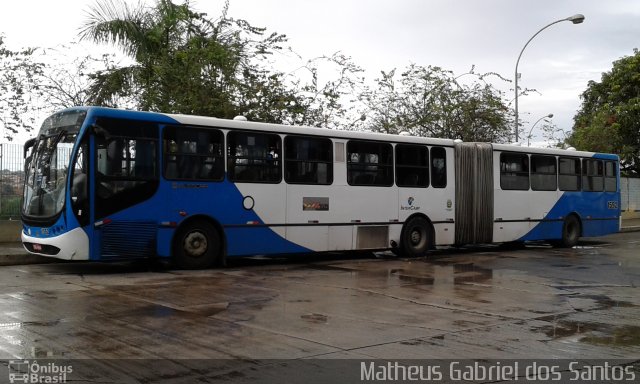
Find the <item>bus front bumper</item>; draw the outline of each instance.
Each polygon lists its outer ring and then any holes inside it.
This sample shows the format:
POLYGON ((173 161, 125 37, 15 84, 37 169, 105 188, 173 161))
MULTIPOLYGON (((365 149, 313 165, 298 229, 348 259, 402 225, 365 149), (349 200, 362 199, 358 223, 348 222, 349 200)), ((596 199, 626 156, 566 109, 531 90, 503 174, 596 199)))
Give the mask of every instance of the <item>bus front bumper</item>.
POLYGON ((44 238, 38 237, 34 237, 27 235, 23 230, 21 237, 24 248, 30 253, 47 257, 52 257, 65 260, 89 260, 89 238, 82 228, 77 228, 58 236, 44 238))

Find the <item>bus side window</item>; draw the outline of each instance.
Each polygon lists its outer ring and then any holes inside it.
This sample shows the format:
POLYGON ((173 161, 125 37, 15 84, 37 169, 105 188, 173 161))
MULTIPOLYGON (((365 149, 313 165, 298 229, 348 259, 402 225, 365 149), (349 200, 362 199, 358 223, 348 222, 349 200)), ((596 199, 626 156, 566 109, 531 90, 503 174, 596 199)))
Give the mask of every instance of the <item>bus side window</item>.
POLYGON ((529 190, 529 159, 527 154, 509 153, 501 153, 500 158, 500 185, 503 190, 529 190))
POLYGON ((281 140, 279 135, 255 132, 235 131, 227 133, 228 172, 228 176, 231 181, 237 182, 260 183, 271 183, 276 184, 280 183, 282 179, 281 154, 281 140))
POLYGON ((430 153, 431 151, 431 183, 432 187, 437 188, 445 188, 447 185, 447 177, 446 156, 446 152, 445 148, 441 147, 432 147, 430 153))
POLYGON ((400 187, 427 187, 429 184, 429 152, 427 146, 399 144, 395 146, 396 154, 396 185, 400 187))
POLYGON ((557 188, 556 160, 555 156, 531 155, 531 189, 535 191, 555 191, 557 188))
POLYGON ((349 185, 370 186, 393 186, 393 149, 391 144, 374 142, 352 140, 347 143, 347 181, 349 185))
POLYGON ((591 159, 583 159, 583 190, 593 192, 600 192, 604 190, 604 180, 603 163, 601 160, 591 159))
POLYGON ((605 191, 609 192, 613 192, 617 191, 617 163, 613 161, 605 161, 605 191))
POLYGON ((567 158, 559 157, 558 184, 560 191, 579 191, 581 188, 581 166, 580 159, 576 158, 567 158))
POLYGON ((285 180, 287 183, 300 184, 309 184, 328 185, 333 182, 333 148, 331 139, 295 136, 287 136, 284 141, 285 165, 285 180))
POLYGON ((165 128, 163 140, 164 156, 164 176, 168 179, 223 181, 224 175, 223 132, 216 129, 199 129, 188 127, 169 126, 165 128))

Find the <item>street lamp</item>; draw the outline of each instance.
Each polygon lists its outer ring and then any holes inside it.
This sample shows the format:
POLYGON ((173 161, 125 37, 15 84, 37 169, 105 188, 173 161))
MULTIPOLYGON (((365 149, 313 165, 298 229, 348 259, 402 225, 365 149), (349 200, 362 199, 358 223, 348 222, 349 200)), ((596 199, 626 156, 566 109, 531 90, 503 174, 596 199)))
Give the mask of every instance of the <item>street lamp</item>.
POLYGON ((531 146, 530 145, 530 140, 532 132, 537 123, 546 118, 550 118, 549 119, 553 118, 554 115, 551 113, 547 115, 542 117, 535 122, 532 126, 527 136, 527 147, 531 146))
POLYGON ((516 63, 515 72, 515 127, 514 134, 516 144, 519 140, 519 126, 518 103, 518 65, 521 57, 524 51, 533 38, 534 38, 540 33, 547 28, 555 24, 565 21, 570 21, 574 24, 580 24, 585 20, 585 16, 581 14, 577 14, 563 19, 557 20, 545 26, 536 32, 526 43, 520 52, 516 63))

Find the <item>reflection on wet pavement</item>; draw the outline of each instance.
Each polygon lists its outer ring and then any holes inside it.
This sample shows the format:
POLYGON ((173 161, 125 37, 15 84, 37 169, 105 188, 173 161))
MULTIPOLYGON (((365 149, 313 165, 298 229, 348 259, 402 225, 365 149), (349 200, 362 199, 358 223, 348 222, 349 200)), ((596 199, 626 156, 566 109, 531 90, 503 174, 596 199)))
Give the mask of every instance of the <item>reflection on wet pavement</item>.
POLYGON ((590 242, 565 251, 538 244, 520 250, 494 246, 435 251, 429 258, 400 259, 386 255, 346 254, 272 259, 258 258, 231 261, 226 269, 202 271, 174 271, 155 263, 86 264, 51 264, 0 268, 0 358, 66 357, 73 358, 302 358, 313 357, 388 358, 638 357, 640 350, 640 297, 637 286, 640 279, 640 263, 635 256, 634 233, 613 235, 602 242, 590 242))

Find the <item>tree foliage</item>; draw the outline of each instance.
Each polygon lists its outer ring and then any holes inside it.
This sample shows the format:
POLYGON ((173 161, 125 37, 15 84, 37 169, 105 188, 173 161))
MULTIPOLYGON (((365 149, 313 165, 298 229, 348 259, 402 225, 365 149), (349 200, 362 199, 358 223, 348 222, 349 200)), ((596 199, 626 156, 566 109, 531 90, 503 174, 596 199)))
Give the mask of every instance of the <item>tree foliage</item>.
POLYGON ((217 20, 210 20, 205 13, 194 12, 188 3, 176 4, 168 0, 157 0, 151 9, 140 5, 134 8, 123 2, 105 0, 94 5, 80 37, 100 43, 113 43, 134 61, 128 66, 111 66, 94 74, 90 92, 92 104, 116 106, 131 99, 139 109, 230 118, 242 113, 249 118, 269 122, 283 122, 301 112, 300 100, 286 82, 282 73, 268 69, 268 57, 281 50, 287 36, 275 33, 267 34, 265 29, 252 26, 244 20, 236 20, 227 16, 228 2, 217 20))
POLYGON ((32 55, 35 50, 31 48, 15 51, 7 48, 4 43, 4 38, 0 34, 0 125, 3 129, 4 138, 11 141, 15 135, 21 131, 31 132, 36 124, 35 112, 39 103, 37 102, 42 93, 38 82, 43 70, 43 65, 33 60, 32 55))
POLYGON ((466 141, 486 141, 497 142, 506 141, 509 135, 510 112, 504 100, 504 95, 485 79, 490 75, 501 79, 496 73, 476 74, 473 67, 468 73, 457 76, 451 71, 431 66, 425 67, 413 64, 398 76, 395 69, 388 72, 383 71, 374 88, 367 88, 361 95, 361 100, 367 109, 367 121, 372 130, 388 133, 408 132, 412 135, 459 139, 466 141), (474 81, 462 83, 458 80, 465 75, 474 76, 474 81))
POLYGON ((582 104, 574 119, 573 132, 566 141, 578 149, 599 152, 615 153, 620 155, 622 162, 621 166, 623 170, 633 175, 640 175, 640 53, 636 48, 633 55, 622 58, 614 62, 611 70, 602 74, 600 82, 590 81, 586 89, 581 96, 582 104))
POLYGON ((294 75, 298 75, 291 80, 303 107, 296 124, 337 129, 352 130, 363 129, 365 117, 357 111, 358 103, 358 94, 362 89, 364 81, 362 74, 364 70, 352 61, 351 57, 337 52, 330 56, 322 56, 308 60, 294 75))
POLYGON ((275 69, 274 54, 286 53, 286 36, 255 27, 246 22, 228 16, 228 1, 217 20, 195 11, 188 1, 178 5, 169 0, 157 0, 149 7, 141 3, 133 7, 124 0, 99 0, 88 12, 88 17, 80 35, 81 39, 114 45, 126 55, 125 61, 115 62, 111 54, 96 58, 89 56, 73 58, 69 47, 39 50, 46 56, 70 56, 65 60, 58 59, 36 62, 28 57, 34 51, 12 52, 4 49, 0 38, 1 71, 3 91, 0 100, 4 113, 0 120, 11 132, 32 127, 32 121, 20 121, 30 116, 25 109, 36 104, 27 98, 37 97, 48 110, 88 104, 230 118, 240 114, 256 121, 352 130, 364 129, 390 133, 409 132, 414 135, 460 139, 467 141, 506 141, 510 132, 510 113, 503 94, 490 83, 489 79, 505 80, 495 73, 479 74, 472 70, 460 75, 438 67, 411 65, 400 73, 395 70, 384 72, 370 85, 366 85, 363 69, 341 52, 308 60, 297 70, 286 74, 275 69))
POLYGON ((39 50, 36 57, 42 65, 42 71, 39 77, 39 81, 41 92, 41 98, 49 113, 62 109, 90 104, 91 73, 114 65, 114 55, 105 53, 98 57, 87 54, 80 56, 76 55, 83 48, 76 42, 70 44, 59 46, 55 48, 47 48, 39 50))

